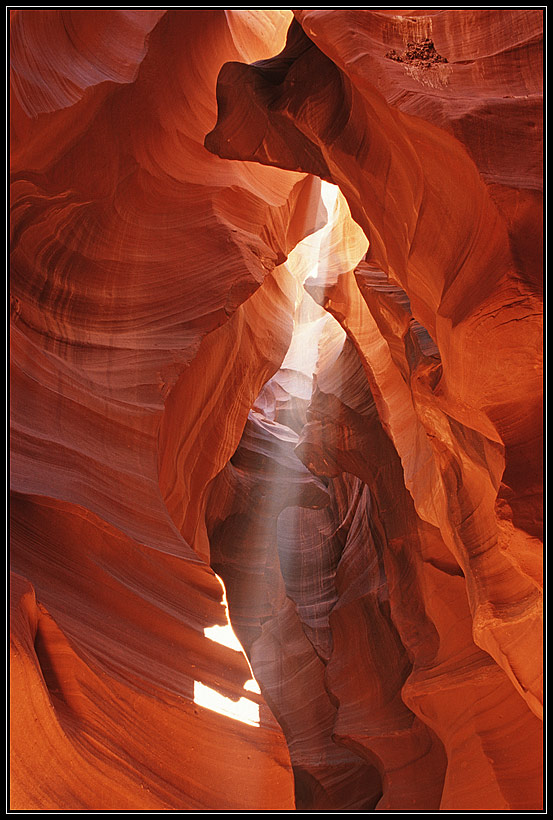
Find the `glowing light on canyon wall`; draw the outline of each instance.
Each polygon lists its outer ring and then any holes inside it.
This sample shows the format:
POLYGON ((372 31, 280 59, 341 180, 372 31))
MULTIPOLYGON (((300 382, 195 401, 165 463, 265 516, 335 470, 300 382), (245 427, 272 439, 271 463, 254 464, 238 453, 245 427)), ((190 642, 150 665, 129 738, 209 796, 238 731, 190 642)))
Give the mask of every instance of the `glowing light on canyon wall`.
POLYGON ((198 681, 194 681, 194 702, 198 705, 238 721, 254 726, 259 726, 259 705, 248 699, 242 696, 237 702, 231 699, 222 695, 215 690, 205 685, 198 681))
MULTIPOLYGON (((249 415, 250 434, 254 439, 243 440, 243 447, 253 446, 258 456, 264 460, 263 483, 265 489, 255 528, 255 540, 260 545, 269 545, 277 535, 279 517, 283 510, 312 504, 301 499, 310 476, 293 451, 298 441, 298 433, 278 421, 274 393, 309 402, 311 398, 315 374, 323 349, 325 358, 338 358, 346 338, 345 332, 331 315, 308 294, 309 285, 325 288, 333 283, 338 276, 353 269, 366 253, 368 243, 361 229, 353 222, 347 205, 337 186, 322 181, 321 198, 327 213, 327 221, 321 229, 301 241, 288 256, 286 267, 297 283, 293 332, 289 348, 280 369, 262 390, 249 415)), ((211 688, 201 681, 194 681, 194 703, 226 716, 253 725, 259 725, 259 705, 245 696, 234 700, 211 688)), ((236 652, 244 651, 230 623, 225 591, 223 597, 228 624, 208 626, 204 630, 205 637, 236 652)), ((252 671, 252 678, 244 684, 244 691, 260 692, 252 671)), ((321 485, 318 492, 323 494, 316 503, 323 503, 325 489, 321 485)), ((239 463, 233 460, 233 468, 240 471, 239 463)), ((279 561, 287 563, 286 557, 282 554, 279 561)))
POLYGON ((235 634, 230 624, 222 626, 216 625, 204 628, 204 636, 215 642, 237 651, 242 651, 242 647, 235 634))
MULTIPOLYGON (((247 697, 241 697, 237 701, 224 695, 201 682, 196 680, 194 684, 194 703, 217 713, 238 721, 254 726, 259 726, 259 705, 247 697)), ((228 623, 204 628, 204 636, 212 641, 244 655, 243 649, 230 624, 228 612, 228 606, 224 584, 221 578, 217 577, 223 589, 223 604, 225 608, 228 623)), ((259 687, 253 676, 244 685, 244 690, 249 692, 260 693, 259 687)))

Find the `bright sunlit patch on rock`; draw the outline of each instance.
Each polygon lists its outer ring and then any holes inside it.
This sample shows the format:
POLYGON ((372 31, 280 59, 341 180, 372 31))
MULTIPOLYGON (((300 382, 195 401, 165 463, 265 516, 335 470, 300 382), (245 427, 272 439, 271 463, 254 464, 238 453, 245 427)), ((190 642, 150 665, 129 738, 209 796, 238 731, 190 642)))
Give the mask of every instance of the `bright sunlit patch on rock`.
POLYGON ((243 648, 235 634, 230 623, 226 590, 224 583, 221 577, 216 574, 217 579, 221 585, 223 594, 222 603, 225 608, 227 623, 224 625, 216 625, 204 628, 204 636, 213 641, 236 651, 243 652, 243 648))
POLYGON ((333 213, 339 193, 339 187, 336 185, 321 179, 321 196, 329 214, 329 221, 331 221, 333 213))
MULTIPOLYGON (((225 696, 199 681, 194 681, 194 703, 217 713, 253 726, 259 726, 259 705, 248 698, 242 697, 235 701, 225 696)), ((249 665, 249 661, 244 653, 243 648, 235 634, 229 621, 226 625, 215 625, 204 628, 204 636, 208 639, 244 655, 245 662, 249 665)), ((252 674, 252 678, 245 682, 243 689, 250 692, 260 693, 259 687, 252 674)), ((229 620, 228 605, 224 583, 220 576, 216 575, 222 587, 223 595, 222 603, 225 608, 227 619, 229 620)))
POLYGON ((281 368, 303 373, 311 379, 315 371, 318 357, 318 343, 325 325, 329 319, 328 314, 311 321, 300 324, 296 322, 290 346, 281 368))
POLYGON ((312 240, 317 244, 314 248, 315 259, 315 263, 310 269, 306 276, 306 280, 311 278, 315 279, 321 275, 320 264, 322 253, 322 247, 331 229, 336 217, 335 213, 339 194, 339 187, 323 180, 321 182, 321 198, 327 210, 328 216, 327 224, 319 231, 313 235, 312 240))
POLYGON ((242 652, 242 647, 235 634, 230 624, 222 626, 215 625, 211 627, 204 628, 204 636, 213 641, 234 650, 242 652))
MULTIPOLYGON (((253 726, 259 726, 259 705, 248 699, 242 696, 237 702, 230 699, 198 681, 194 681, 194 702, 198 705, 225 716, 253 726)), ((253 683, 256 687, 255 681, 248 681, 244 688, 253 683)))
POLYGON ((322 256, 322 249, 327 241, 330 232, 337 218, 337 206, 339 194, 338 186, 321 180, 321 198, 327 210, 327 223, 316 232, 305 237, 290 253, 286 265, 298 282, 303 283, 306 279, 320 277, 320 264, 322 256))
MULTIPOLYGON (((341 198, 338 186, 321 180, 321 198, 327 212, 327 222, 321 229, 303 239, 290 254, 287 263, 288 268, 301 286, 297 300, 292 339, 286 356, 281 366, 281 371, 293 371, 303 374, 312 382, 317 366, 320 342, 326 327, 335 320, 324 308, 311 298, 303 287, 304 283, 326 285, 329 271, 329 255, 334 243, 344 244, 345 236, 353 231, 354 237, 358 240, 358 229, 352 228, 353 224, 345 200, 341 198)), ((365 245, 366 241, 363 236, 364 241, 358 241, 357 256, 354 249, 352 259, 344 259, 343 273, 348 269, 348 262, 355 264, 361 259, 366 249, 365 245)), ((345 331, 341 336, 345 341, 345 331)))

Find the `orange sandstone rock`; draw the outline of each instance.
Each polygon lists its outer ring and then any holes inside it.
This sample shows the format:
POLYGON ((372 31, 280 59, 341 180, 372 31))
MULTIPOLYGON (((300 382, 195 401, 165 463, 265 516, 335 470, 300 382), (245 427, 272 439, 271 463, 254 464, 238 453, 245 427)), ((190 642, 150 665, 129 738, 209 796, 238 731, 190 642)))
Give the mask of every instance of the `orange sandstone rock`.
POLYGON ((203 149, 202 140, 216 118, 215 81, 224 59, 265 57, 277 49, 290 13, 191 12, 45 11, 19 10, 12 15, 13 77, 12 286, 12 568, 18 577, 14 594, 12 690, 12 808, 19 810, 249 810, 293 808, 293 778, 283 735, 260 695, 248 695, 260 710, 259 726, 250 726, 194 703, 198 683, 235 702, 252 673, 243 653, 219 646, 203 634, 206 628, 227 623, 222 587, 194 547, 179 531, 182 523, 163 499, 179 468, 179 432, 201 439, 203 468, 184 477, 197 483, 193 502, 201 508, 203 486, 235 448, 251 401, 284 355, 291 319, 286 315, 287 285, 270 274, 297 242, 319 224, 317 183, 304 175, 223 162, 203 149), (223 382, 216 357, 211 371, 196 367, 192 392, 202 400, 215 384, 225 388, 217 403, 228 425, 204 428, 209 409, 178 389, 179 379, 213 329, 224 327, 234 313, 232 348, 243 354, 226 360, 228 380, 223 382), (244 315, 235 311, 267 278, 267 287, 244 315), (271 331, 260 327, 259 310, 278 313, 271 331), (238 772, 255 771, 246 784, 238 772))
MULTIPOLYGON (((365 10, 298 10, 283 53, 250 66, 231 62, 222 67, 218 83, 219 119, 205 145, 221 156, 311 172, 339 185, 371 245, 364 265, 321 276, 307 288, 342 324, 359 354, 386 439, 369 434, 366 421, 359 428, 377 468, 386 462, 384 440, 390 442, 402 467, 392 485, 407 488, 418 524, 439 548, 438 567, 452 566, 453 581, 468 601, 466 648, 486 670, 487 694, 478 696, 477 671, 472 689, 478 715, 455 741, 452 731, 454 693, 442 677, 440 716, 421 702, 441 687, 415 671, 403 689, 403 700, 443 742, 449 758, 440 808, 540 806, 539 722, 541 715, 541 322, 540 213, 541 12, 528 10, 378 12, 365 10), (504 720, 509 721, 528 767, 519 777, 505 750, 485 748, 491 768, 477 766, 482 733, 499 738, 504 720), (424 64, 424 44, 430 41, 438 58, 424 64), (389 59, 391 47, 402 59, 389 59)), ((338 432, 337 447, 348 454, 345 461, 333 459, 328 417, 331 405, 320 411, 312 406, 325 432, 319 434, 309 421, 300 446, 306 464, 320 474, 334 475, 342 468, 360 475, 371 486, 350 434, 338 432)), ((387 778, 382 807, 404 808, 409 797, 387 778)), ((424 591, 434 571, 422 566, 418 599, 424 610, 434 609, 424 591)), ((406 601, 393 611, 407 628, 406 601)), ((452 592, 457 618, 463 620, 461 598, 452 592)), ((390 561, 394 540, 387 538, 383 556, 390 561)), ((376 693, 366 707, 379 708, 376 693)), ((389 583, 394 575, 390 564, 384 575, 389 583)), ((329 665, 339 661, 336 648, 329 665)))
POLYGON ((541 808, 541 147, 542 13, 538 10, 19 10, 11 10, 11 379, 12 477, 11 618, 11 809, 23 811, 535 810, 541 808), (199 686, 226 704, 248 703, 249 724, 198 701, 199 686), (342 190, 323 234, 314 235, 326 220, 319 177, 342 190), (219 643, 213 628, 229 627, 229 616, 245 652, 219 643))

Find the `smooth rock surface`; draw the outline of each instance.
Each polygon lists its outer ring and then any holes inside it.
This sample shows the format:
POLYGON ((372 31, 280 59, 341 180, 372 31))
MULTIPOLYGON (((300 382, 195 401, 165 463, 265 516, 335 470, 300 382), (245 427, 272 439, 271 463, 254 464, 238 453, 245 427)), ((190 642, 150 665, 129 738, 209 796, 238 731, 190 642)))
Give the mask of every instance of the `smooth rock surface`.
POLYGON ((542 807, 542 141, 542 11, 538 9, 332 10, 169 10, 11 9, 11 602, 11 810, 24 811, 536 811, 542 807))
MULTIPOLYGON (((230 62, 223 67, 218 80, 219 120, 204 144, 221 156, 311 172, 339 185, 371 245, 363 264, 306 281, 306 289, 343 325, 361 360, 385 439, 369 433, 366 420, 359 425, 364 447, 355 448, 340 419, 333 440, 328 421, 338 410, 315 394, 300 441, 301 457, 313 472, 335 476, 342 468, 359 476, 372 488, 366 464, 384 465, 388 446, 399 460, 394 495, 404 486, 414 504, 413 515, 439 552, 431 566, 448 566, 469 607, 466 650, 489 681, 489 695, 473 694, 479 716, 458 742, 452 733, 454 696, 444 681, 440 719, 419 701, 429 695, 428 673, 412 672, 403 687, 402 699, 444 743, 448 760, 440 808, 540 806, 539 718, 542 710, 541 517, 542 302, 541 239, 541 48, 543 16, 540 10, 454 10, 442 11, 296 10, 285 50, 277 57, 248 66, 230 62), (487 722, 486 739, 500 735, 507 720, 529 769, 519 779, 514 760, 485 746, 486 767, 477 763, 482 734, 479 721, 487 722), (346 460, 331 455, 335 446, 346 453, 346 460), (466 759, 453 750, 465 746, 466 759), (521 719, 526 728, 517 735, 521 719)), ((411 798, 385 777, 382 808, 403 808, 411 798)), ((424 588, 431 583, 432 569, 422 568, 418 606, 429 611, 424 588)), ((396 605, 390 597, 394 621, 412 627, 406 603, 396 605)), ((439 643, 449 656, 450 627, 439 643)), ((413 661, 413 646, 399 633, 413 661)), ((390 583, 394 572, 391 563, 384 574, 390 583)), ((329 667, 338 662, 336 643, 329 667)), ((398 563, 406 567, 412 549, 398 563)), ((351 727, 342 736, 351 744, 351 727)))
POLYGON ((193 542, 203 487, 233 454, 253 398, 284 357, 291 332, 290 303, 296 287, 286 272, 271 274, 293 246, 319 222, 317 182, 304 175, 223 162, 202 148, 203 136, 216 119, 215 82, 224 59, 254 59, 275 53, 291 16, 289 12, 250 14, 216 11, 18 11, 12 13, 13 97, 11 417, 12 429, 12 569, 15 574, 12 658, 12 808, 19 810, 286 810, 294 807, 293 778, 283 734, 260 696, 243 691, 252 674, 243 653, 219 645, 204 635, 204 629, 228 623, 221 584, 201 557, 204 544, 193 542), (234 701, 245 695, 259 705, 259 726, 250 726, 194 703, 197 682, 234 701), (195 482, 194 506, 185 522, 170 492, 178 477, 185 487, 195 482), (180 436, 184 431, 202 465, 186 462, 180 436), (222 421, 208 414, 207 395, 218 405, 222 421), (244 314, 238 307, 268 278, 244 314), (194 385, 180 381, 193 361, 194 385), (246 784, 239 772, 256 771, 246 784))

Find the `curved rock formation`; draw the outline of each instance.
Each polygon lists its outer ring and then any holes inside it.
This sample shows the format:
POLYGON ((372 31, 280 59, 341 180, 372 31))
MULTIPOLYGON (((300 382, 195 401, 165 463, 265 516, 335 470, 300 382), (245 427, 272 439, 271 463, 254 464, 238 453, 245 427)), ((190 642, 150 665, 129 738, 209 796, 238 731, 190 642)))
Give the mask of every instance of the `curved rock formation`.
POLYGON ((12 807, 16 809, 292 809, 293 781, 283 734, 262 702, 259 727, 251 727, 193 704, 195 681, 237 701, 252 673, 243 655, 205 638, 203 629, 227 622, 219 581, 175 526, 176 513, 161 495, 183 465, 177 421, 188 414, 187 435, 201 438, 203 468, 191 472, 200 504, 202 480, 207 482, 234 451, 252 400, 284 356, 292 322, 285 308, 293 294, 283 272, 270 275, 298 240, 318 225, 316 183, 307 176, 226 163, 207 153, 200 143, 216 116, 215 81, 222 61, 270 54, 288 15, 268 13, 253 21, 238 12, 170 12, 157 23, 158 12, 20 12, 12 16, 13 75, 12 292, 12 569, 15 574, 12 684, 12 807), (201 402, 216 383, 222 391, 215 399, 224 421, 214 435, 201 426, 208 411, 201 402), (194 359, 197 409, 179 378, 194 359), (229 378, 222 383, 221 359, 208 363, 215 345, 215 356, 224 353, 229 378), (232 347, 222 352, 220 335, 201 339, 219 326, 232 347), (235 309, 269 276, 244 313, 235 309), (245 784, 239 774, 249 768, 258 773, 245 784), (269 311, 275 319, 269 328, 263 317, 269 311))
POLYGON ((404 484, 402 464, 381 423, 359 359, 352 345, 342 352, 348 363, 335 362, 332 371, 321 373, 298 451, 313 471, 329 475, 343 468, 363 479, 371 499, 359 507, 336 573, 338 600, 330 619, 334 648, 327 670, 327 686, 340 703, 335 733, 340 742, 374 760, 383 775, 384 796, 377 808, 401 810, 422 807, 446 810, 461 806, 470 809, 539 805, 540 798, 539 768, 540 722, 525 706, 506 676, 487 654, 474 645, 464 577, 437 529, 419 518, 404 484), (521 753, 529 765, 523 776, 519 769, 521 753))
MULTIPOLYGON (((541 71, 539 59, 541 12, 448 12, 401 14, 361 11, 298 11, 284 51, 278 57, 249 66, 232 63, 223 66, 218 83, 219 121, 205 145, 223 156, 308 171, 340 185, 354 216, 370 240, 369 265, 328 278, 310 288, 346 328, 361 356, 380 419, 401 460, 405 482, 421 520, 436 529, 466 581, 473 641, 499 665, 532 712, 541 716, 540 478, 541 308, 540 267, 534 250, 524 253, 527 219, 531 221, 534 240, 539 229, 541 71), (513 164, 508 161, 514 134, 503 125, 510 110, 509 128, 520 134, 523 155, 513 164)), ((444 789, 441 808, 461 807, 465 798, 444 789)), ((529 785, 527 797, 520 788, 516 797, 533 805, 539 798, 529 785)), ((514 799, 502 781, 499 789, 508 807, 514 799)), ((317 444, 328 462, 328 435, 317 444)), ((403 696, 417 712, 410 688, 403 696)), ((538 761, 534 755, 534 774, 527 783, 536 782, 538 761)))
POLYGON ((11 809, 18 810, 344 811, 535 810, 541 808, 541 182, 541 12, 537 10, 19 10, 11 10, 12 88, 11 424, 12 428, 11 809), (335 201, 319 178, 340 187, 335 201), (242 645, 227 640, 230 621, 242 645))

